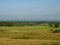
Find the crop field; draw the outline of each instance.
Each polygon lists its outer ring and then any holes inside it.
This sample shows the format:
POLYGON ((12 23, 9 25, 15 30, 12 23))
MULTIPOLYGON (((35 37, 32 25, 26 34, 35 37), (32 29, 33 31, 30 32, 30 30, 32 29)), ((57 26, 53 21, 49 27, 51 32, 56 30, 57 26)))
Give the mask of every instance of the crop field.
MULTIPOLYGON (((51 33, 53 32, 49 30, 51 29, 48 25, 46 26, 23 26, 25 27, 17 26, 10 26, 12 27, 4 26, 0 26, 0 45, 60 45, 60 33, 51 33)), ((60 27, 59 26, 59 28, 60 28, 60 27)))

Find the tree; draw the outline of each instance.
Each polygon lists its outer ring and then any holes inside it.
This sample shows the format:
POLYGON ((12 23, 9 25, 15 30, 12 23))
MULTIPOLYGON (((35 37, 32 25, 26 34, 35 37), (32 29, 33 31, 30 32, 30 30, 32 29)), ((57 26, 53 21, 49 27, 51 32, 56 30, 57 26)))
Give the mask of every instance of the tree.
POLYGON ((57 23, 52 24, 48 25, 52 28, 53 25, 53 29, 50 30, 54 33, 60 33, 60 29, 57 28, 59 28, 59 24, 57 23))
POLYGON ((60 25, 56 23, 54 26, 56 28, 60 27, 58 26, 60 25))

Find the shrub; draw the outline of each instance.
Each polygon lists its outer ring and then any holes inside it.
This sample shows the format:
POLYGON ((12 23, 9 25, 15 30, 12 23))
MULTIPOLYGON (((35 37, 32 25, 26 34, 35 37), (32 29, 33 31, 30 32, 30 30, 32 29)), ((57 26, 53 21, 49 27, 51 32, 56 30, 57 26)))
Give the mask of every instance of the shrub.
POLYGON ((53 34, 54 33, 60 33, 60 30, 51 30, 53 34))
POLYGON ((55 24, 55 28, 58 28, 59 26, 59 24, 55 24))

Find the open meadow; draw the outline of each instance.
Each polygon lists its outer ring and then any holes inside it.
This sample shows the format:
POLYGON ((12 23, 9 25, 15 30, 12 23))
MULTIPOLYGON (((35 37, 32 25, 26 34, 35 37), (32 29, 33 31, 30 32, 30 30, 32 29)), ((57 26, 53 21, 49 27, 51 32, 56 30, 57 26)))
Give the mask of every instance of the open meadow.
POLYGON ((60 0, 0 0, 0 45, 60 45, 60 0))
POLYGON ((0 45, 60 45, 60 33, 51 33, 53 32, 49 30, 52 29, 47 25, 48 26, 44 26, 40 25, 42 26, 23 26, 25 27, 17 26, 10 26, 12 27, 4 26, 0 26, 0 45))

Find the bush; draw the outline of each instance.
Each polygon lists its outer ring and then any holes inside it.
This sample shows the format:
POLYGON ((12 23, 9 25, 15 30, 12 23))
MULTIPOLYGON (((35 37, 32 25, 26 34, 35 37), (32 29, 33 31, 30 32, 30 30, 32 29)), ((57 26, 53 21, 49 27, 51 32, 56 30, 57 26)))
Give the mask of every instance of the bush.
POLYGON ((59 24, 55 24, 55 28, 58 28, 59 26, 59 24))
POLYGON ((49 26, 50 27, 58 28, 59 26, 59 24, 57 23, 53 23, 55 24, 50 23, 49 26))
POLYGON ((49 30, 53 32, 51 33, 60 33, 60 30, 49 30))

